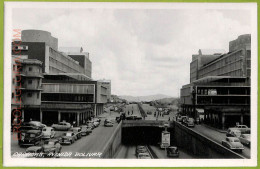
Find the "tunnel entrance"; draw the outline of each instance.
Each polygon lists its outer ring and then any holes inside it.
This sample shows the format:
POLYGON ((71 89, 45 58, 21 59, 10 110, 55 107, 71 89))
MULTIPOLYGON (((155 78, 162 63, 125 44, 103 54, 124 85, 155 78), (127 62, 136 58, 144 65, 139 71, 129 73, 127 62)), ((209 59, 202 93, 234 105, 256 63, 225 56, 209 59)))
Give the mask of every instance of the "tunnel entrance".
MULTIPOLYGON (((122 144, 129 145, 158 145, 161 141, 161 132, 165 130, 164 128, 156 127, 123 127, 122 130, 122 144)), ((172 129, 168 128, 168 130, 171 134, 171 138, 173 138, 173 133, 172 129)))

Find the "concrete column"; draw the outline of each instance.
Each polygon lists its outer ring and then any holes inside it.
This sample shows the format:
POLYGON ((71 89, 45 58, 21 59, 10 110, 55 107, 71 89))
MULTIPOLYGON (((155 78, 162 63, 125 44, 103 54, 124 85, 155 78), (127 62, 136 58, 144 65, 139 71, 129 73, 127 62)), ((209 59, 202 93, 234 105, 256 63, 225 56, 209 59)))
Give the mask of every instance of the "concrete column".
POLYGON ((242 114, 240 117, 240 123, 243 124, 244 116, 242 114))
POLYGON ((42 111, 40 109, 40 121, 42 124, 42 111))
POLYGON ((79 126, 80 122, 80 115, 79 117, 80 113, 77 113, 77 126, 79 126))
POLYGON ((61 122, 61 113, 62 112, 58 111, 58 122, 61 122))
POLYGON ((222 113, 222 122, 221 120, 222 126, 223 131, 225 128, 225 113, 222 113))
POLYGON ((95 103, 94 105, 94 116, 96 116, 97 112, 97 108, 95 103))

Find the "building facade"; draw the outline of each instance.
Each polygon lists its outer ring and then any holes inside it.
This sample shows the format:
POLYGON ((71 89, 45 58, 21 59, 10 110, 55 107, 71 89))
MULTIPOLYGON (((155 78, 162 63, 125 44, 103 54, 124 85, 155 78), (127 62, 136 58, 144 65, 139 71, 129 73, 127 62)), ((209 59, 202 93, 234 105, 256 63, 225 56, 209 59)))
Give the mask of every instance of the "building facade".
MULTIPOLYGON (((187 114, 195 118, 199 117, 199 114, 204 114, 203 118, 206 123, 219 128, 226 128, 234 125, 238 123, 250 126, 250 93, 251 61, 250 35, 241 35, 235 40, 230 42, 230 51, 226 54, 214 56, 209 59, 202 64, 196 64, 199 65, 197 69, 191 68, 193 77, 191 77, 191 83, 183 86, 181 89, 181 99, 182 113, 187 114), (193 75, 195 71, 196 76, 193 75)), ((197 59, 193 59, 191 65, 193 66, 197 59)))
MULTIPOLYGON (((81 48, 80 52, 68 52, 66 53, 58 51, 58 39, 51 36, 49 32, 38 30, 24 30, 22 33, 22 41, 19 43, 12 43, 12 66, 13 70, 12 91, 12 114, 19 108, 21 111, 23 121, 36 120, 48 125, 62 121, 66 121, 71 123, 76 122, 76 126, 84 123, 91 117, 97 116, 103 113, 104 105, 107 101, 107 87, 102 83, 91 79, 92 64, 89 58, 89 54, 81 48)), ((12 116, 12 121, 14 120, 14 116, 12 116)))

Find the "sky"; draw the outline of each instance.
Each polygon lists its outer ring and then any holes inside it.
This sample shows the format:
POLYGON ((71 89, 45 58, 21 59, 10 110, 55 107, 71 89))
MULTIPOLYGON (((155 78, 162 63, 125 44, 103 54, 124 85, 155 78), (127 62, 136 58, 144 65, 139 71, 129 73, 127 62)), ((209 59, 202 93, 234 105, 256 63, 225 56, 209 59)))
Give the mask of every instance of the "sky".
POLYGON ((192 54, 197 54, 199 49, 223 49, 228 52, 229 41, 236 39, 240 34, 251 34, 250 12, 246 10, 232 10, 182 9, 93 9, 76 9, 62 8, 52 9, 20 8, 13 10, 12 23, 14 29, 38 29, 51 32, 52 36, 58 38, 59 47, 83 47, 84 51, 89 52, 92 63, 92 78, 96 80, 101 79, 110 79, 112 87, 112 94, 121 95, 143 96, 157 94, 164 94, 169 96, 178 97, 181 86, 189 83, 190 74, 190 65, 192 54))

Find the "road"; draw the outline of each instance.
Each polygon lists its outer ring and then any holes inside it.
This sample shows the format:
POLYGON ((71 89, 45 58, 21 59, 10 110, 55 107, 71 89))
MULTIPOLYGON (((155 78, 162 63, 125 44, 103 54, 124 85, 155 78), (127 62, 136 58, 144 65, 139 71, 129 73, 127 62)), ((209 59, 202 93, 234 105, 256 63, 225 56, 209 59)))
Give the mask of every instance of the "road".
MULTIPOLYGON (((101 122, 99 126, 100 127, 95 128, 91 134, 87 136, 84 136, 71 145, 62 145, 62 151, 60 152, 68 152, 66 153, 72 152, 72 156, 69 158, 98 158, 100 157, 96 156, 89 157, 90 154, 95 153, 102 153, 102 150, 118 124, 115 122, 113 127, 104 127, 104 119, 109 116, 110 118, 114 118, 114 120, 117 115, 118 117, 118 113, 112 112, 110 113, 105 113, 100 116, 101 118, 101 122), (87 156, 75 156, 76 153, 85 153, 87 156)), ((12 154, 16 152, 25 152, 26 148, 27 147, 19 147, 18 142, 12 139, 11 144, 11 154, 12 154)), ((61 135, 62 132, 58 131, 56 135, 61 135)))
MULTIPOLYGON (((134 145, 121 145, 121 146, 115 157, 115 159, 137 159, 136 155, 135 154, 136 146, 134 145)), ((158 158, 159 159, 170 159, 170 157, 167 157, 166 153, 164 149, 160 149, 159 146, 155 146, 151 145, 150 146, 152 150, 156 155, 158 158)), ((179 154, 180 152, 178 159, 192 159, 197 158, 193 156, 184 151, 185 150, 179 149, 179 154)))
POLYGON ((126 116, 131 115, 135 115, 139 117, 141 117, 141 114, 137 104, 128 104, 130 105, 126 105, 125 112, 126 116))
MULTIPOLYGON (((203 125, 197 125, 191 129, 199 133, 200 133, 205 136, 221 144, 222 140, 226 139, 226 134, 212 129, 203 125)), ((240 154, 245 157, 248 158, 250 158, 250 148, 245 146, 244 145, 244 150, 240 154)))

